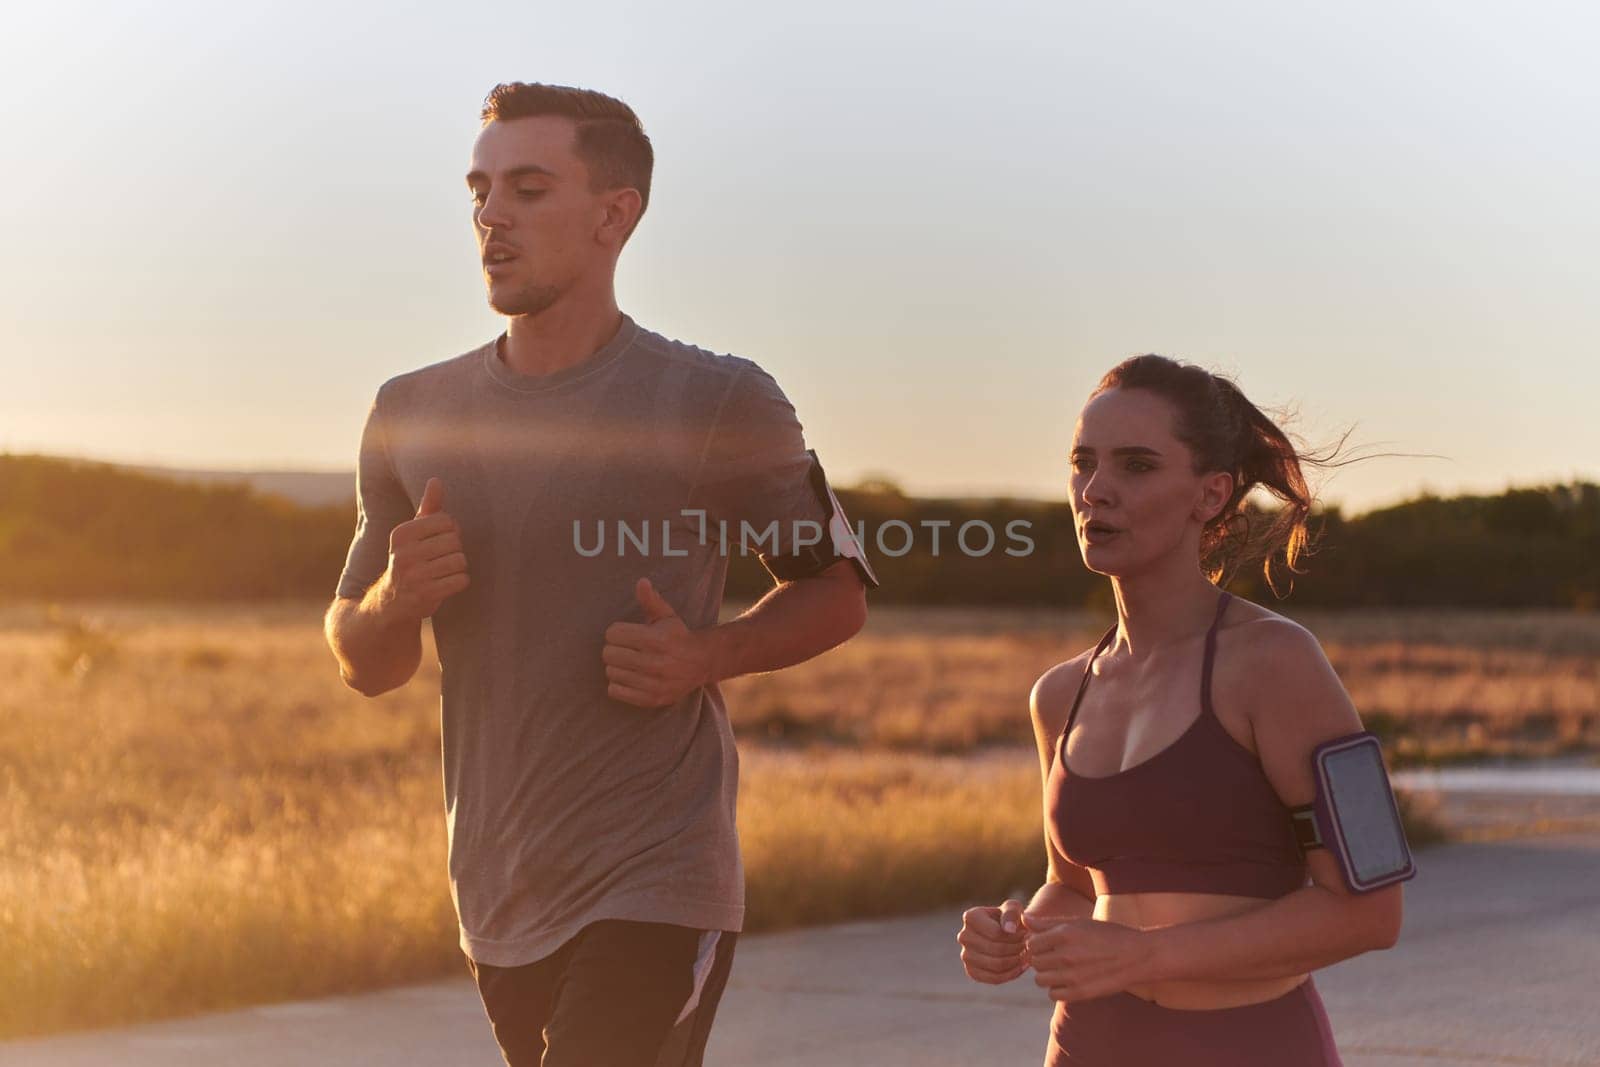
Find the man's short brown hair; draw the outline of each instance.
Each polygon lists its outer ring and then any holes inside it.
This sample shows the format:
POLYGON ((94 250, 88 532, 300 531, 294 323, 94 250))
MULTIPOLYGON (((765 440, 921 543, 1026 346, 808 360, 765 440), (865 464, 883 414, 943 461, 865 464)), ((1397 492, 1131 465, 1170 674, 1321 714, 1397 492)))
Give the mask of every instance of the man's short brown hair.
POLYGON ((653 165, 653 148, 634 110, 620 100, 596 91, 557 85, 515 82, 498 84, 487 94, 481 114, 482 123, 526 117, 557 116, 572 119, 576 126, 576 152, 590 170, 592 190, 634 188, 641 197, 640 218, 648 205, 653 165))

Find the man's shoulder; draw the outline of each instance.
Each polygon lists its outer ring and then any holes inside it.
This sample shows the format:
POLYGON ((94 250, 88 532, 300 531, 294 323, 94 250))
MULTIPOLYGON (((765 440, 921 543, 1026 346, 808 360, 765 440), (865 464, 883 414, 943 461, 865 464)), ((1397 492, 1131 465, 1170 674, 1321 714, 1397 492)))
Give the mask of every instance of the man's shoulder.
POLYGON ((765 374, 755 361, 743 356, 718 352, 684 341, 669 337, 641 326, 635 343, 653 358, 663 362, 692 377, 707 383, 719 383, 725 385, 751 372, 765 374))
POLYGON ((381 384, 378 391, 379 399, 385 406, 423 402, 438 396, 453 385, 469 381, 473 370, 484 357, 485 350, 495 342, 491 341, 460 354, 393 375, 381 384))

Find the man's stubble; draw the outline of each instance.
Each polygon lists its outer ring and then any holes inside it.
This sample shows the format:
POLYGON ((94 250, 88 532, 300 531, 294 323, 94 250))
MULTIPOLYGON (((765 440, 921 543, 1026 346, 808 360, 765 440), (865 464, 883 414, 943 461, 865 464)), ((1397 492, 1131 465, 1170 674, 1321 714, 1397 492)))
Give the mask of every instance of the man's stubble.
POLYGON ((554 305, 562 294, 562 288, 551 285, 527 285, 509 294, 498 295, 490 291, 489 304, 494 311, 507 317, 536 315, 554 305))

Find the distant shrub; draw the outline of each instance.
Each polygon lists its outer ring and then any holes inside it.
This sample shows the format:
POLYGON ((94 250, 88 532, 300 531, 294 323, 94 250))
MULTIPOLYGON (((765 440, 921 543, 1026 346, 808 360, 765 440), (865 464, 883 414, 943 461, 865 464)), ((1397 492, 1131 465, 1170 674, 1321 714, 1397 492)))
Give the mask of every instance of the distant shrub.
POLYGON ((185 650, 181 657, 182 667, 195 670, 219 670, 229 665, 233 658, 226 650, 214 646, 196 645, 185 650))
POLYGON ((60 629, 60 642, 53 662, 59 674, 71 676, 81 682, 114 663, 119 654, 116 640, 104 629, 89 621, 77 617, 56 622, 60 629))

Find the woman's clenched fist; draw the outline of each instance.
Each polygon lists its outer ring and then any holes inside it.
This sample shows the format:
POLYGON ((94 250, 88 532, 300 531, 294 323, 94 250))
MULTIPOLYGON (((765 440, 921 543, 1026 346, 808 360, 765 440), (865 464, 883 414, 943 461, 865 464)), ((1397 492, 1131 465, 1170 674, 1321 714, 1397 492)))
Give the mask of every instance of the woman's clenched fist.
POLYGON ((988 984, 999 984, 1013 980, 1026 971, 1029 965, 1023 919, 1024 903, 1008 899, 1002 905, 974 907, 964 913, 962 929, 957 937, 964 969, 971 979, 988 984))

